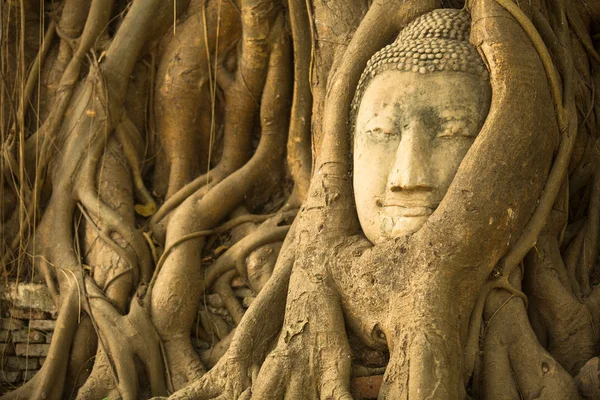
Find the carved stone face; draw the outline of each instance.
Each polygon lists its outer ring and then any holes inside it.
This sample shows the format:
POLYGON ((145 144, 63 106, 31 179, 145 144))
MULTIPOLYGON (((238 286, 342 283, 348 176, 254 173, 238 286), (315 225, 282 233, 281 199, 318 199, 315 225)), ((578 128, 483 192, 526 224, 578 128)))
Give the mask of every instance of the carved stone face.
POLYGON ((390 70, 382 73, 373 79, 364 93, 357 113, 354 144, 354 191, 359 220, 367 239, 376 244, 391 238, 412 234, 420 229, 440 203, 456 173, 459 166, 485 121, 491 101, 491 87, 482 79, 463 72, 440 72, 423 74, 390 70))

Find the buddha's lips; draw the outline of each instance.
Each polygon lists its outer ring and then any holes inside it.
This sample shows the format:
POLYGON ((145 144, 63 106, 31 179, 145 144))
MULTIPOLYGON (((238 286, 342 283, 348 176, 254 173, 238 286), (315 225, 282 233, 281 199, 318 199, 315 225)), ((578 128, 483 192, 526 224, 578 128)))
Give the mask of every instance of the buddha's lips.
POLYGON ((401 217, 411 217, 428 216, 432 214, 440 203, 434 204, 424 201, 413 201, 405 200, 401 201, 388 199, 378 199, 376 203, 378 207, 387 208, 393 208, 396 213, 401 217))
POLYGON ((437 204, 433 205, 412 205, 387 202, 378 201, 377 204, 378 206, 383 208, 394 209, 394 213, 399 217, 413 217, 428 216, 432 214, 433 212, 437 208, 437 204))

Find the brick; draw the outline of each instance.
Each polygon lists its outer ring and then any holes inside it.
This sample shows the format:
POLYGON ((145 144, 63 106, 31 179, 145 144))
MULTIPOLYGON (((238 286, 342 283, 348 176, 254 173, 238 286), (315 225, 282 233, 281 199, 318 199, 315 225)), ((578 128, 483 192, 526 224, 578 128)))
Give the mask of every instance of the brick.
POLYGON ((46 359, 46 357, 39 357, 38 359, 40 367, 43 365, 46 359))
POLYGON ((21 330, 12 332, 12 338, 13 342, 18 343, 45 343, 46 339, 44 334, 34 330, 26 329, 21 330))
POLYGON ((351 384, 351 388, 354 398, 361 399, 377 399, 379 392, 383 379, 383 375, 377 375, 373 376, 361 377, 356 377, 352 379, 351 384))
MULTIPOLYGON (((56 311, 56 308, 48 289, 45 284, 27 283, 21 283, 17 284, 13 282, 9 282, 0 293, 0 298, 1 298, 11 303, 15 307, 25 309, 30 309, 52 313, 56 311)), ((45 318, 34 318, 37 319, 47 319, 45 318)))
POLYGON ((16 352, 15 345, 10 341, 6 342, 0 342, 0 357, 8 355, 12 355, 16 354, 16 352))
POLYGON ((50 319, 51 315, 49 312, 46 312, 32 309, 12 308, 9 311, 10 316, 17 319, 27 319, 25 320, 33 319, 42 320, 46 319, 50 319))
POLYGON ((33 370, 39 368, 39 362, 38 358, 34 357, 12 356, 8 356, 10 357, 6 357, 6 367, 11 368, 17 370, 33 370))
POLYGON ((25 322, 21 320, 13 318, 2 318, 1 322, 0 323, 0 329, 9 331, 21 329, 25 327, 25 322))
POLYGON ((54 320, 30 320, 29 323, 29 328, 44 331, 54 331, 56 326, 56 321, 54 320))
POLYGON ((0 333, 0 342, 6 342, 10 340, 11 336, 10 331, 6 330, 1 330, 0 333))
POLYGON ((22 371, 23 375, 23 380, 26 381, 27 381, 34 377, 37 372, 39 372, 39 369, 35 369, 37 370, 32 370, 22 371))
POLYGON ((15 384, 21 382, 22 378, 22 372, 20 371, 14 371, 7 369, 3 369, 0 373, 0 382, 2 383, 6 383, 15 384))
POLYGON ((47 343, 51 343, 53 336, 53 334, 51 333, 46 333, 45 336, 45 342, 47 343))
POLYGON ((18 343, 15 347, 15 351, 17 355, 21 355, 23 356, 27 354, 31 357, 46 357, 48 353, 50 345, 48 344, 34 344, 18 343))

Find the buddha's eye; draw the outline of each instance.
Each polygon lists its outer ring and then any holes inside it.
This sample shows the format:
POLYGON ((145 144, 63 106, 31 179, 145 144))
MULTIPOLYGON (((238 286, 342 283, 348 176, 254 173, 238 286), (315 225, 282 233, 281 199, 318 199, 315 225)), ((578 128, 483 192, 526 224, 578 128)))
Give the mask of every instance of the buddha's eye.
POLYGON ((452 138, 457 137, 474 138, 478 132, 473 132, 469 125, 467 121, 459 120, 450 120, 442 123, 441 128, 439 132, 436 137, 439 138, 452 138))
POLYGON ((386 129, 379 127, 369 128, 366 132, 365 131, 366 135, 375 137, 383 139, 385 139, 393 136, 394 132, 390 129, 386 129))

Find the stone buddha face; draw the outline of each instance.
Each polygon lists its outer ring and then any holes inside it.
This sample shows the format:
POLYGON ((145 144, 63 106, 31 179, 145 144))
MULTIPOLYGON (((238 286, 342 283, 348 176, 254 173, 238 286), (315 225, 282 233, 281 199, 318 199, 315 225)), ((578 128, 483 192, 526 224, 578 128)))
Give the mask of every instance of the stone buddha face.
POLYGON ((354 137, 354 188, 357 211, 360 223, 367 238, 376 244, 392 238, 411 234, 420 229, 435 210, 446 193, 460 164, 481 128, 489 110, 491 99, 491 90, 489 82, 476 75, 465 72, 445 71, 426 73, 412 72, 390 69, 372 78, 364 92, 356 115, 354 137))

